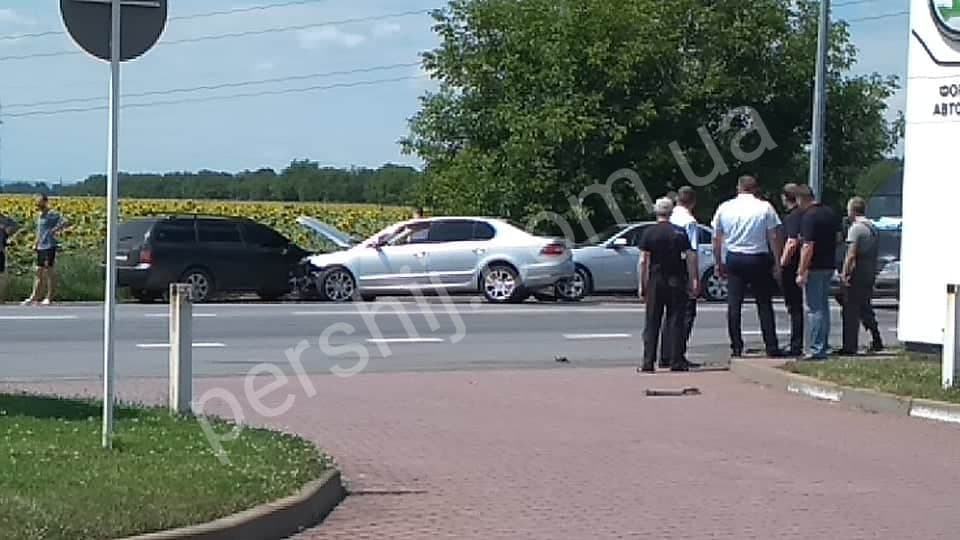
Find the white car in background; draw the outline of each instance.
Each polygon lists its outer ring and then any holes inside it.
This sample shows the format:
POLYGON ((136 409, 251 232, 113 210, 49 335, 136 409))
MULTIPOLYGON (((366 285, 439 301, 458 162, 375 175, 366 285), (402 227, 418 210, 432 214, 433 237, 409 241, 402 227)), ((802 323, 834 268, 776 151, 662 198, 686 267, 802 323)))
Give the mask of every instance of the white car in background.
MULTIPOLYGON (((639 243, 644 231, 656 222, 643 222, 631 224, 614 225, 597 235, 594 239, 574 247, 573 254, 576 275, 572 278, 557 285, 556 294, 562 300, 577 301, 590 294, 637 294, 639 286, 638 266, 640 255, 639 243)), ((698 262, 704 298, 713 301, 725 301, 727 296, 727 281, 714 274, 713 237, 712 229, 701 224, 698 240, 698 262)))
POLYGON ((481 293, 489 303, 520 303, 539 289, 553 289, 557 283, 575 275, 571 250, 564 240, 532 235, 502 220, 476 217, 441 217, 410 220, 392 225, 360 243, 334 228, 311 217, 300 217, 297 222, 332 241, 341 251, 310 256, 305 259, 320 299, 338 302, 372 298, 378 295, 416 292, 481 293))

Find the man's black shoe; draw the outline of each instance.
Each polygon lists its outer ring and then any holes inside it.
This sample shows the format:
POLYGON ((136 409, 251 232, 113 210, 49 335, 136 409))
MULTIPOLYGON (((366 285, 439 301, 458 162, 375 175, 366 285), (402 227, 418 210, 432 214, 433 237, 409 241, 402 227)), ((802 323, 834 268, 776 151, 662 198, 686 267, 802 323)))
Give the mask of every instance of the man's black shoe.
POLYGON ((783 358, 788 356, 785 352, 779 349, 775 349, 777 350, 769 351, 767 353, 767 357, 770 358, 783 358))
POLYGON ((851 351, 843 349, 836 349, 831 352, 831 356, 855 356, 859 355, 857 351, 851 351))
POLYGON ((639 371, 645 373, 655 373, 655 368, 651 365, 644 365, 640 367, 639 371))
POLYGON ((685 372, 689 371, 690 367, 688 364, 682 364, 680 365, 671 367, 670 370, 672 372, 685 372))
POLYGON ((733 350, 731 353, 731 358, 742 358, 744 353, 740 350, 733 350))

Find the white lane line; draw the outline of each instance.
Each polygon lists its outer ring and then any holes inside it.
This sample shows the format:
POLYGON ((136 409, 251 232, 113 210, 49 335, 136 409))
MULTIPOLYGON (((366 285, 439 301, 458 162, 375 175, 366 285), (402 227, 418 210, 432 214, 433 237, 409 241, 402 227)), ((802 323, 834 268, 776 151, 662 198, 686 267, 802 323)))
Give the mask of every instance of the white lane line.
POLYGON ((439 338, 369 338, 366 342, 375 344, 408 343, 443 343, 445 339, 439 338))
POLYGON ((51 320, 73 320, 79 318, 75 315, 0 315, 0 320, 9 321, 28 321, 51 320))
MULTIPOLYGON (((196 342, 191 345, 195 348, 223 348, 227 346, 223 343, 209 342, 196 342)), ((161 349, 170 347, 169 343, 154 343, 152 344, 137 344, 136 347, 143 349, 161 349)))
POLYGON ((610 333, 606 334, 564 334, 563 337, 569 340, 590 340, 613 339, 623 339, 632 337, 632 334, 626 333, 610 333))
MULTIPOLYGON (((169 313, 149 313, 144 315, 145 318, 169 318, 169 313)), ((217 317, 217 313, 193 313, 193 318, 210 318, 217 317)))

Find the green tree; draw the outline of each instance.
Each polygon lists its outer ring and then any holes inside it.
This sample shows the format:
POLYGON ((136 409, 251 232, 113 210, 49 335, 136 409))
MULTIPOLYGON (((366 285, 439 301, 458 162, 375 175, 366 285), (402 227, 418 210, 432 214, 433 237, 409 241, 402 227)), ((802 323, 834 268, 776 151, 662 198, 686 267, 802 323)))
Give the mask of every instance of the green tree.
MULTIPOLYGON (((423 56, 424 66, 439 83, 439 90, 422 96, 422 108, 410 121, 410 134, 401 141, 405 151, 420 156, 426 163, 425 176, 419 183, 417 199, 445 213, 498 214, 518 219, 548 210, 574 217, 570 202, 586 187, 625 167, 637 171, 652 197, 689 182, 670 143, 674 143, 697 176, 708 176, 717 164, 718 178, 701 189, 702 211, 733 193, 737 175, 755 173, 771 192, 787 181, 806 181, 816 37, 816 4, 809 0, 758 0, 747 3, 731 0, 591 0, 454 0, 433 14, 441 45, 423 56), (772 141, 757 159, 739 160, 731 145, 749 152, 764 142, 761 123, 772 141), (714 142, 722 157, 718 163, 705 146, 701 133, 714 142), (757 115, 729 113, 744 107, 751 107, 757 115)), ((884 155, 895 144, 896 134, 883 118, 884 100, 896 90, 896 81, 876 75, 853 77, 846 75, 857 57, 845 24, 838 23, 832 31, 827 152, 828 197, 850 192, 855 174, 884 155)), ((643 214, 636 192, 623 183, 613 190, 629 218, 643 214)), ((611 219, 608 206, 595 196, 585 201, 583 211, 602 221, 611 219)))

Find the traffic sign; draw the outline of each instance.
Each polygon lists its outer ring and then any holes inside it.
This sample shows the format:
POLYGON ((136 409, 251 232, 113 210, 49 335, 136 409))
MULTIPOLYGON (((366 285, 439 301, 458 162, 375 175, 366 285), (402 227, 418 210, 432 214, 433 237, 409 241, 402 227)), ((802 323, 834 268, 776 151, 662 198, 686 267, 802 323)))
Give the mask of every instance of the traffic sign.
MULTIPOLYGON (((69 34, 79 47, 95 57, 107 61, 111 61, 111 9, 112 0, 61 0, 60 6, 63 22, 69 34)), ((120 61, 124 62, 137 58, 149 50, 159 39, 165 27, 167 19, 167 0, 121 0, 121 18, 120 61)))
POLYGON ((120 63, 139 57, 156 43, 163 31, 167 18, 167 0, 61 0, 61 14, 68 33, 81 48, 95 57, 110 62, 110 75, 108 148, 107 209, 105 262, 106 266, 103 339, 104 347, 104 383, 102 443, 105 448, 111 448, 114 428, 114 408, 115 404, 114 371, 116 291, 116 254, 118 247, 117 230, 118 212, 120 82, 120 63))

